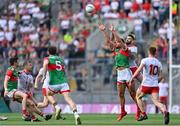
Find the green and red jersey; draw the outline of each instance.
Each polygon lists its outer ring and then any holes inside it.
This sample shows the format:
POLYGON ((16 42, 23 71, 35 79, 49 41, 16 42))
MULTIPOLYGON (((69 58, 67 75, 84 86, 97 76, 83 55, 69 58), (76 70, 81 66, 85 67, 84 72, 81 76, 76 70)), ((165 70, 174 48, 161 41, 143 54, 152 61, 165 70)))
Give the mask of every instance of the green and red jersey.
POLYGON ((14 89, 17 89, 18 79, 18 73, 16 69, 11 66, 12 67, 9 67, 6 73, 6 75, 10 77, 9 81, 8 82, 8 86, 7 84, 8 91, 10 91, 14 89))
POLYGON ((128 49, 124 50, 125 49, 116 49, 114 53, 115 59, 115 64, 116 68, 121 67, 129 68, 130 67, 129 60, 129 53, 128 49))
POLYGON ((53 55, 48 56, 50 57, 44 58, 49 61, 48 68, 48 69, 50 80, 49 84, 52 85, 56 85, 60 84, 67 83, 67 78, 65 74, 65 67, 63 59, 61 57, 53 55))

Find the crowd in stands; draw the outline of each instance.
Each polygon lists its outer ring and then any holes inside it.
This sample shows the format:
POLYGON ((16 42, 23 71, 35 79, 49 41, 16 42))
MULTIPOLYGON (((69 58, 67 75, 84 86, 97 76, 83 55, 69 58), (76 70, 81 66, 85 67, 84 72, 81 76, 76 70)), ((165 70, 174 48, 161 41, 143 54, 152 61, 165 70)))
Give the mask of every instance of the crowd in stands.
MULTIPOLYGON (((106 20, 109 19, 126 19, 132 21, 134 27, 132 32, 134 32, 136 36, 136 41, 142 43, 146 40, 145 36, 151 33, 155 37, 154 42, 158 48, 159 52, 159 57, 167 58, 168 45, 169 35, 170 30, 169 29, 168 17, 169 9, 169 0, 75 0, 75 3, 71 0, 60 0, 60 7, 59 12, 56 19, 58 23, 56 24, 51 24, 51 10, 52 4, 50 4, 51 0, 21 0, 17 1, 10 2, 8 6, 0 16, 0 59, 7 59, 8 57, 17 56, 21 59, 29 58, 33 59, 41 59, 47 55, 47 50, 50 45, 56 46, 58 49, 60 55, 64 56, 66 63, 72 66, 74 66, 70 64, 78 64, 83 61, 76 61, 72 63, 70 59, 76 60, 77 59, 85 59, 86 51, 86 41, 88 37, 97 27, 94 25, 98 23, 99 18, 106 20), (84 10, 86 3, 93 3, 96 9, 96 14, 89 16, 85 14, 84 10)), ((173 56, 178 58, 178 51, 176 34, 175 33, 176 23, 174 20, 173 27, 173 56)), ((97 57, 102 54, 107 58, 107 56, 110 52, 106 49, 102 47, 102 50, 98 50, 97 57)), ((34 74, 37 74, 37 70, 41 67, 41 63, 39 60, 35 60, 34 74)), ((177 13, 177 3, 173 3, 173 18, 176 19, 177 13)), ((80 72, 81 75, 84 72, 80 72)))
MULTIPOLYGON (((75 2, 79 3, 80 8, 75 11, 72 8, 72 0, 61 1, 61 8, 57 17, 58 25, 50 25, 50 21, 49 17, 51 13, 48 9, 44 9, 44 5, 37 0, 21 0, 10 3, 8 7, 0 17, 0 56, 5 58, 16 55, 24 57, 37 58, 41 58, 45 56, 49 45, 54 45, 58 47, 61 54, 68 58, 85 58, 86 39, 94 28, 94 24, 97 23, 95 19, 101 18, 106 20, 107 19, 126 19, 131 20, 134 24, 134 32, 136 36, 137 42, 143 42, 145 34, 152 32, 157 38, 156 42, 160 52, 160 57, 167 57, 167 53, 169 34, 168 35, 169 29, 168 17, 169 7, 169 0, 104 0, 78 0, 75 2), (92 17, 87 17, 84 11, 84 8, 87 3, 92 3, 95 5, 97 13, 92 17), (68 3, 68 6, 63 6, 68 3)), ((173 33, 174 43, 174 47, 176 47, 175 24, 172 25, 174 26, 173 33)), ((173 12, 174 18, 177 14, 176 7, 173 12)), ((173 51, 177 52, 177 48, 173 51)))

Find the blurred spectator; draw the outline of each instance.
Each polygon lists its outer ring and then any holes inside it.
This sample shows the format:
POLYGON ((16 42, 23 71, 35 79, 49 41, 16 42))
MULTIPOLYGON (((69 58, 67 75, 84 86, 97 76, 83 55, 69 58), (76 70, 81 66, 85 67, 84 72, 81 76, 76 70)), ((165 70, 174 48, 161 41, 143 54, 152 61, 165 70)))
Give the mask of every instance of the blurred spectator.
POLYGON ((87 75, 87 70, 84 68, 83 68, 79 70, 75 73, 74 77, 76 78, 77 88, 78 91, 85 91, 86 89, 84 83, 85 83, 85 79, 87 75))
POLYGON ((123 9, 120 9, 119 14, 119 18, 122 19, 126 18, 127 17, 126 14, 123 9))
POLYGON ((138 11, 140 7, 139 6, 139 5, 136 0, 134 0, 133 5, 132 3, 132 8, 133 12, 134 12, 138 11))
POLYGON ((111 9, 109 4, 105 4, 107 3, 103 1, 102 4, 101 12, 104 14, 104 13, 108 13, 110 10, 111 9))
POLYGON ((177 39, 178 38, 174 37, 172 39, 172 54, 174 59, 177 59, 178 57, 178 46, 177 39))
POLYGON ((117 12, 117 11, 119 7, 119 5, 118 0, 112 0, 112 1, 110 5, 111 10, 117 12))
POLYGON ((140 17, 136 17, 134 20, 134 32, 136 37, 136 41, 139 42, 143 42, 142 33, 142 26, 143 22, 141 18, 140 17))
MULTIPOLYGON (((160 102, 164 104, 168 110, 168 93, 169 95, 168 91, 169 87, 167 82, 166 81, 164 77, 163 77, 159 84, 159 98, 160 102)), ((158 108, 156 108, 156 113, 158 113, 158 108)))
POLYGON ((167 58, 167 54, 168 44, 166 40, 163 36, 159 36, 159 37, 156 41, 158 48, 158 54, 159 58, 164 58, 162 59, 167 58))
POLYGON ((125 11, 127 16, 128 16, 128 12, 129 13, 132 6, 132 2, 130 0, 126 0, 124 3, 124 9, 125 11))
POLYGON ((144 4, 141 6, 143 6, 143 10, 147 11, 145 12, 150 12, 151 7, 151 3, 150 5, 149 0, 145 0, 144 4))
POLYGON ((152 0, 153 8, 156 10, 158 10, 160 5, 160 0, 152 0))

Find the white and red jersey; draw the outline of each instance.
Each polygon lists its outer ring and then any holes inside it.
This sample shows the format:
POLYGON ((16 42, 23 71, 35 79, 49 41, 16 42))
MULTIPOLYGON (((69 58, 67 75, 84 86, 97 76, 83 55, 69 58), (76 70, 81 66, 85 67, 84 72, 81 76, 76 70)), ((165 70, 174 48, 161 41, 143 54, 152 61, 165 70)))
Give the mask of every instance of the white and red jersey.
POLYGON ((167 83, 159 83, 159 97, 167 97, 168 95, 168 89, 169 87, 167 83))
POLYGON ((154 57, 147 57, 149 58, 145 58, 141 60, 141 66, 142 64, 144 65, 143 72, 143 78, 142 85, 148 87, 158 87, 158 77, 161 70, 162 72, 162 65, 160 61, 154 57))
POLYGON ((31 89, 33 86, 33 76, 29 73, 24 72, 26 71, 21 71, 19 72, 18 81, 18 89, 22 91, 27 92, 31 91, 31 89))
POLYGON ((130 46, 129 45, 128 49, 132 54, 133 56, 129 58, 130 68, 137 67, 137 65, 135 61, 138 51, 138 48, 134 45, 130 46))
MULTIPOLYGON (((49 84, 49 72, 47 70, 46 79, 44 81, 42 88, 48 88, 49 84)), ((39 75, 43 76, 43 69, 42 67, 39 71, 39 75)))

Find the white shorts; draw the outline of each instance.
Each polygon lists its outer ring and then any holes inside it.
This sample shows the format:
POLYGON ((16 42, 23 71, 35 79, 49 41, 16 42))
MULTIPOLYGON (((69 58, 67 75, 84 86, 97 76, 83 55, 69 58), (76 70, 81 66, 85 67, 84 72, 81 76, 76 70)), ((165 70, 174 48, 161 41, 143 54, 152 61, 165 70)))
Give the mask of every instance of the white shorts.
POLYGON ((60 93, 61 94, 65 92, 70 92, 70 89, 68 83, 65 83, 61 84, 53 85, 49 85, 49 87, 48 87, 50 91, 54 92, 55 93, 60 93))
POLYGON ((128 68, 126 68, 122 70, 117 70, 117 84, 123 84, 129 82, 132 76, 132 73, 130 69, 128 68))
POLYGON ((9 98, 14 100, 14 94, 17 90, 18 89, 14 89, 10 91, 10 93, 9 91, 7 95, 9 98))

